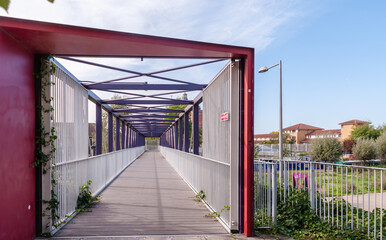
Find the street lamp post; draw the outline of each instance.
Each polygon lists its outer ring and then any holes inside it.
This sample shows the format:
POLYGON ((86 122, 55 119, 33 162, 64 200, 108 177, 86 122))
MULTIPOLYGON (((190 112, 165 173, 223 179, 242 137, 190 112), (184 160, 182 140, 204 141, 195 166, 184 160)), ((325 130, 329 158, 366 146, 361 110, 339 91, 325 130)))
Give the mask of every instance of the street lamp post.
POLYGON ((259 69, 258 73, 263 73, 268 71, 268 70, 277 66, 279 66, 279 73, 280 71, 279 80, 279 158, 280 162, 279 167, 279 176, 280 182, 282 181, 283 173, 283 168, 282 164, 283 158, 283 139, 282 120, 282 62, 280 59, 279 63, 267 68, 267 67, 264 66, 259 69))

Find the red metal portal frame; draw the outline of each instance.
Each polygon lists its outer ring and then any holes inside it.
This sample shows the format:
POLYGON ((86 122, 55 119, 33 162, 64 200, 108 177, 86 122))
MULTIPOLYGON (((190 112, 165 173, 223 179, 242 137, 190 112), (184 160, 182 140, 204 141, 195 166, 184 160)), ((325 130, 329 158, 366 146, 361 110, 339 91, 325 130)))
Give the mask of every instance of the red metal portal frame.
POLYGON ((27 50, 33 54, 52 54, 65 56, 120 57, 143 57, 166 58, 236 58, 245 60, 244 75, 244 137, 243 141, 244 155, 243 159, 244 167, 244 234, 247 236, 253 236, 253 108, 254 78, 254 49, 250 48, 184 40, 126 33, 72 26, 17 19, 4 17, 0 17, 0 31, 2 31, 14 39, 27 50))
POLYGON ((254 77, 254 57, 253 50, 251 55, 245 59, 244 92, 244 234, 247 236, 253 236, 253 223, 254 219, 253 214, 253 149, 254 145, 253 138, 253 122, 254 118, 253 114, 254 104, 254 77))

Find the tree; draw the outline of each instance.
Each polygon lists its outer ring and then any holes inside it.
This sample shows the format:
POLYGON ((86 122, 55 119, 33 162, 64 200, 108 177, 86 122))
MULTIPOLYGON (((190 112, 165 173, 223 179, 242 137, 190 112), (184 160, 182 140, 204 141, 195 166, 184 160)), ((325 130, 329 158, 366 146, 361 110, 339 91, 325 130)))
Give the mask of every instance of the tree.
POLYGON ((345 139, 342 144, 343 152, 348 153, 352 153, 352 149, 355 144, 355 140, 351 139, 345 139))
MULTIPOLYGON (((4 9, 4 10, 8 12, 9 7, 10 3, 10 0, 0 0, 0 7, 4 9)), ((49 1, 47 2, 54 3, 54 0, 46 0, 49 1)))
POLYGON ((342 154, 342 148, 340 142, 335 138, 329 138, 325 137, 327 138, 322 138, 314 139, 311 143, 311 149, 310 154, 312 159, 315 161, 333 162, 337 161, 342 154))
POLYGON ((357 141, 357 142, 353 148, 353 153, 356 159, 361 160, 370 160, 376 158, 377 152, 375 141, 372 139, 365 139, 359 138, 357 141))
MULTIPOLYGON (((267 141, 263 141, 262 144, 279 144, 279 132, 271 132, 271 134, 275 134, 270 138, 271 139, 267 141)), ((290 134, 286 133, 283 133, 283 144, 289 144, 293 143, 292 139, 290 134)))
POLYGON ((386 131, 383 131, 382 135, 376 140, 377 153, 381 160, 386 160, 386 131))
POLYGON ((365 139, 377 139, 380 135, 382 131, 382 129, 380 128, 375 129, 374 126, 373 126, 369 124, 366 124, 362 125, 355 127, 351 133, 350 138, 354 140, 356 140, 360 138, 365 139))

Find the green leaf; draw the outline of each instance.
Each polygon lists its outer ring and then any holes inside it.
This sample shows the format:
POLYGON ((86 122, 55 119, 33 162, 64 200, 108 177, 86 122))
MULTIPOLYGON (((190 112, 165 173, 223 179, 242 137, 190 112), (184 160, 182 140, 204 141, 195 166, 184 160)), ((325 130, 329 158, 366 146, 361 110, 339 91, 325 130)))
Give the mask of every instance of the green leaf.
POLYGON ((6 11, 8 12, 9 4, 10 4, 10 0, 0 0, 0 7, 1 7, 6 11))
POLYGON ((54 0, 46 0, 52 3, 54 3, 54 0))

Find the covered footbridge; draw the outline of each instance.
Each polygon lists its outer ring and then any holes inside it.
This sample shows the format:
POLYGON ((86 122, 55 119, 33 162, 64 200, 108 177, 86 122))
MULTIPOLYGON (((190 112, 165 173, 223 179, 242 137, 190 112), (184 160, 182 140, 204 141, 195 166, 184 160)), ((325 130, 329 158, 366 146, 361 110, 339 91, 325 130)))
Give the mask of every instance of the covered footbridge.
POLYGON ((0 17, 0 90, 1 108, 0 128, 3 136, 0 140, 1 152, 0 180, 1 192, 0 238, 24 239, 47 234, 58 236, 119 236, 225 234, 229 232, 239 232, 251 237, 253 233, 253 84, 254 49, 249 48, 134 34, 0 17), (101 63, 104 58, 122 61, 129 59, 195 59, 193 63, 171 68, 147 72, 101 63), (224 64, 222 70, 211 79, 188 80, 172 78, 164 73, 218 63, 224 64), (63 62, 123 73, 124 77, 94 81, 81 81, 63 62), (102 199, 91 211, 77 214, 76 207, 81 185, 87 185, 91 179, 90 189, 94 195, 102 193, 102 199), (95 144, 90 145, 89 132, 89 99, 96 105, 92 112, 95 117, 95 144), (119 93, 123 98, 105 99, 105 93, 119 93), (188 92, 188 98, 178 99, 169 97, 188 92), (202 203, 194 201, 196 194, 205 196, 202 203))

